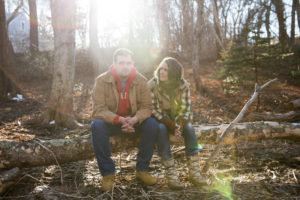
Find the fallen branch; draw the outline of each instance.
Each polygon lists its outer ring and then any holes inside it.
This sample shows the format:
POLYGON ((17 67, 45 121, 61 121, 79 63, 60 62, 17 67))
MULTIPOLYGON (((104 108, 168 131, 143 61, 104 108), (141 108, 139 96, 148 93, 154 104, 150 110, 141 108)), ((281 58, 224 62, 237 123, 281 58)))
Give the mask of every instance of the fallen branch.
POLYGON ((228 132, 232 129, 234 125, 240 121, 243 117, 245 113, 250 106, 256 99, 260 91, 262 90, 269 85, 277 80, 277 78, 268 82, 261 86, 261 87, 256 84, 254 93, 253 94, 249 101, 245 104, 241 111, 238 115, 226 128, 221 135, 215 150, 213 151, 211 155, 206 162, 202 171, 204 173, 206 173, 207 172, 209 168, 211 163, 215 157, 218 153, 228 132))
POLYGON ((256 120, 273 121, 282 121, 291 122, 295 122, 299 121, 300 123, 300 111, 289 111, 291 112, 284 113, 272 114, 268 114, 254 113, 254 116, 256 120))

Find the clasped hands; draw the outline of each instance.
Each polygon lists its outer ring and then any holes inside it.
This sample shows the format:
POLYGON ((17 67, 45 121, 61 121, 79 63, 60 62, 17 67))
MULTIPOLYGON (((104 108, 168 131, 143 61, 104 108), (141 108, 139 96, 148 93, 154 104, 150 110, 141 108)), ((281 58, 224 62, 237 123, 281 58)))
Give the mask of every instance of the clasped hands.
POLYGON ((121 130, 124 132, 130 133, 134 133, 135 132, 134 125, 138 122, 138 118, 135 116, 133 117, 121 117, 120 116, 119 121, 121 125, 121 130))

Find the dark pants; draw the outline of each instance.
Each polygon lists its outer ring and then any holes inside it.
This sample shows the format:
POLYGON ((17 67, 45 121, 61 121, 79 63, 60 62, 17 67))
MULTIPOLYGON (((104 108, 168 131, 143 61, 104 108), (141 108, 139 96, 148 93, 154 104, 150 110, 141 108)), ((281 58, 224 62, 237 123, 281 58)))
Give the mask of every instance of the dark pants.
MULTIPOLYGON (((114 125, 110 123, 107 123, 99 119, 97 119, 92 122, 91 126, 92 132, 92 140, 93 148, 98 164, 99 169, 103 177, 104 176, 115 172, 115 166, 113 161, 111 158, 111 152, 109 140, 109 137, 123 133, 120 125, 114 125)), ((150 117, 143 121, 142 124, 138 125, 135 129, 136 132, 131 134, 140 134, 140 140, 139 151, 137 156, 136 171, 148 171, 151 158, 152 158, 154 145, 156 141, 157 137, 158 127, 158 123, 155 119, 150 117)))
MULTIPOLYGON (((198 142, 195 133, 194 127, 193 127, 191 122, 189 122, 184 125, 183 130, 183 135, 185 146, 185 152, 186 156, 190 156, 195 155, 200 151, 198 147, 198 142)), ((162 123, 159 123, 158 142, 158 152, 160 156, 161 156, 163 161, 165 161, 171 158, 171 153, 169 136, 167 127, 162 123)))

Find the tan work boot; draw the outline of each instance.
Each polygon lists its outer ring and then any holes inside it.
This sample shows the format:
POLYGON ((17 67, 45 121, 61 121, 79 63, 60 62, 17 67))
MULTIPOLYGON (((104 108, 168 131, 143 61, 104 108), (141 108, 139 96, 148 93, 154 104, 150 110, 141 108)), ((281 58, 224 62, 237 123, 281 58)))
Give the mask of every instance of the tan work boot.
POLYGON ((166 161, 162 161, 162 163, 165 167, 166 173, 165 177, 167 178, 167 181, 169 188, 174 189, 182 189, 184 188, 184 184, 179 180, 178 173, 176 172, 175 163, 174 159, 172 158, 166 161))
POLYGON ((149 172, 145 171, 137 171, 136 174, 136 178, 142 181, 144 184, 149 186, 154 185, 157 183, 157 178, 153 177, 149 172))
POLYGON ((111 191, 112 189, 113 188, 115 175, 113 174, 108 174, 110 175, 103 176, 101 190, 106 191, 111 191))
POLYGON ((201 175, 200 168, 200 157, 197 155, 193 155, 195 156, 190 156, 186 159, 188 159, 187 165, 188 163, 189 174, 189 178, 190 182, 197 186, 199 186, 207 184, 207 182, 205 178, 201 175))

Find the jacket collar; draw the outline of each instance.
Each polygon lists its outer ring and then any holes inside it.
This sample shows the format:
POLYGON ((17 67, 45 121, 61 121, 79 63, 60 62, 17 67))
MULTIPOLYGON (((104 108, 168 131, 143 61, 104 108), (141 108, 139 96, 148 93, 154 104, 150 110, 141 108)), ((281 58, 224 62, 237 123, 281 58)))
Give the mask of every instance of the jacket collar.
MULTIPOLYGON (((104 77, 104 81, 110 83, 115 84, 115 79, 111 73, 109 69, 107 72, 106 70, 104 77)), ((133 80, 131 85, 136 84, 137 84, 137 80, 136 76, 137 78, 137 74, 134 79, 133 80)), ((137 73, 138 75, 138 72, 136 72, 137 73)))

